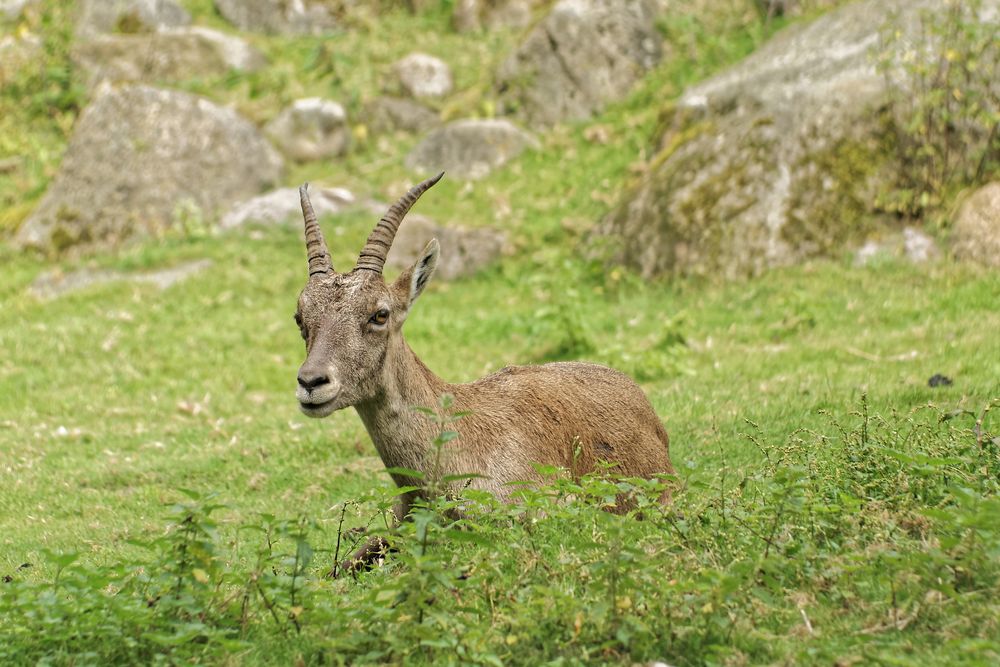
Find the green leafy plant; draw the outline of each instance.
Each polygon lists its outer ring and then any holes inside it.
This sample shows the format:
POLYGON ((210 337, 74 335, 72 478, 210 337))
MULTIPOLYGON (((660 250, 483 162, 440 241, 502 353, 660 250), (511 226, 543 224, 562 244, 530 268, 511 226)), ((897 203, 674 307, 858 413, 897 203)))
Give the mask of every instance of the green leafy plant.
POLYGON ((890 102, 887 117, 898 163, 895 184, 880 198, 883 207, 904 216, 916 218, 940 210, 959 189, 981 183, 1000 170, 1000 98, 995 84, 996 72, 1000 64, 1000 41, 996 22, 984 19, 982 0, 949 0, 944 7, 921 12, 919 40, 908 44, 893 20, 883 31, 877 61, 890 91, 890 102))

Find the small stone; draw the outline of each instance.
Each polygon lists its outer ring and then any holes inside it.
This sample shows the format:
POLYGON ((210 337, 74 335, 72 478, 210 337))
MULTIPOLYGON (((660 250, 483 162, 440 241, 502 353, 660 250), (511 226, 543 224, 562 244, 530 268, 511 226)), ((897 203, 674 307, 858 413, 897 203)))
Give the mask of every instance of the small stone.
POLYGON ((933 387, 931 388, 942 386, 949 386, 953 385, 953 380, 945 375, 939 374, 934 374, 928 381, 928 386, 933 387))
POLYGON ((905 255, 912 263, 918 264, 925 263, 940 256, 940 252, 934 239, 924 232, 916 228, 908 227, 903 229, 903 243, 905 255))
POLYGON ((383 96, 375 99, 367 107, 367 121, 373 131, 380 133, 399 131, 415 133, 429 130, 441 124, 439 116, 436 112, 410 99, 383 96))
POLYGON ((394 69, 402 87, 410 96, 419 98, 423 97, 436 98, 442 97, 451 92, 453 85, 451 71, 447 64, 439 58, 421 53, 412 53, 395 63, 394 69))
MULTIPOLYGON (((294 221, 301 223, 302 219, 299 194, 297 188, 281 188, 253 198, 237 203, 221 218, 220 228, 227 229, 238 227, 248 223, 277 224, 294 221)), ((355 196, 348 190, 341 188, 310 188, 309 195, 314 210, 318 217, 336 214, 356 204, 355 196)))
POLYGON ((347 152, 351 139, 351 133, 347 123, 346 113, 342 106, 335 101, 319 98, 304 98, 296 101, 282 112, 265 127, 265 132, 283 153, 300 162, 304 162, 342 155, 347 152))

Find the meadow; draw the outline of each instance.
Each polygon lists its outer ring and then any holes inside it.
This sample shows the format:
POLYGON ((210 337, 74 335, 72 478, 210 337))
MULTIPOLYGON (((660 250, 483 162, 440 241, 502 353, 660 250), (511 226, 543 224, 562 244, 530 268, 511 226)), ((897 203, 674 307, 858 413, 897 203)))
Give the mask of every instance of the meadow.
MULTIPOLYGON (((382 533, 394 488, 353 410, 315 421, 300 415, 293 390, 304 350, 292 316, 307 270, 299 226, 252 227, 222 233, 202 219, 118 251, 60 260, 63 272, 85 267, 141 272, 208 258, 210 268, 167 288, 121 280, 45 300, 27 289, 53 262, 0 244, 0 662, 4 664, 629 664, 712 665, 779 664, 989 665, 1000 662, 1000 274, 943 258, 918 266, 888 256, 858 267, 849 253, 737 282, 687 278, 647 280, 584 253, 589 227, 609 209, 646 153, 659 105, 686 84, 741 56, 766 36, 759 25, 729 26, 723 40, 711 26, 665 25, 689 36, 691 55, 659 68, 630 97, 587 125, 558 127, 509 167, 472 186, 448 175, 415 209, 442 222, 503 227, 513 246, 502 262, 459 282, 433 281, 405 324, 413 350, 443 379, 466 382, 510 364, 581 358, 620 368, 640 382, 670 434, 676 480, 566 479, 553 469, 551 486, 525 489, 518 503, 506 506, 473 492, 421 506, 392 539, 398 551, 371 572, 331 579, 325 575, 363 527, 382 533), (601 510, 624 487, 640 494, 642 519, 601 510), (663 482, 677 488, 669 508, 651 504, 663 482)), ((351 56, 391 63, 396 47, 363 38, 412 20, 399 12, 333 46, 259 38, 277 65, 262 75, 231 79, 220 94, 249 112, 324 87, 364 90, 351 56), (312 64, 318 57, 348 78, 335 84, 312 64)), ((391 199, 415 177, 400 166, 413 138, 363 140, 345 160, 294 168, 289 180, 344 185, 391 199)), ((376 219, 361 210, 322 220, 336 266, 350 267, 376 219)), ((430 13, 409 48, 461 50, 480 68, 498 46, 438 31, 443 17, 430 13)), ((60 150, 59 116, 20 117, 28 131, 6 139, 60 150)), ((56 157, 48 156, 20 183, 0 182, 10 221, 17 196, 37 197, 56 157)), ((1 102, 14 113, 14 90, 1 102)), ((207 0, 189 5, 208 16, 207 0)))

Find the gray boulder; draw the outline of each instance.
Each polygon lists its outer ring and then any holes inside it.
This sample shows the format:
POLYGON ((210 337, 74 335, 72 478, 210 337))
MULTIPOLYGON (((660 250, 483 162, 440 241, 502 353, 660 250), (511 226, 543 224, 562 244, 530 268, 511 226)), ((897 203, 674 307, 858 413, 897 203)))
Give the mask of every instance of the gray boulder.
POLYGON ((366 119, 372 130, 377 133, 385 133, 399 131, 414 133, 427 131, 441 124, 439 114, 414 100, 385 96, 381 96, 369 103, 366 108, 366 119))
MULTIPOLYGON (((279 224, 293 221, 301 223, 302 217, 298 188, 281 188, 238 203, 222 216, 220 228, 229 229, 242 226, 248 223, 267 224, 279 224)), ((350 191, 342 188, 319 188, 313 187, 309 190, 310 200, 318 217, 337 214, 356 204, 356 199, 350 191)))
POLYGON ((77 33, 83 35, 91 35, 122 30, 126 32, 155 31, 167 28, 183 27, 190 24, 191 16, 177 0, 81 0, 79 7, 79 20, 77 26, 77 33))
POLYGON ((974 262, 1000 269, 1000 180, 986 185, 975 191, 963 202, 953 222, 953 252, 957 258, 974 262))
POLYGON ((532 125, 548 125, 567 120, 586 119, 610 102, 624 97, 640 77, 661 59, 661 39, 655 26, 658 10, 655 0, 560 0, 545 19, 531 31, 524 42, 502 65, 498 73, 499 98, 505 110, 525 119, 532 125))
POLYGON ((341 105, 333 101, 320 98, 304 98, 296 101, 282 112, 265 127, 265 133, 279 148, 283 153, 297 161, 305 162, 345 154, 350 144, 351 135, 346 113, 341 105))
POLYGON ((855 266, 867 266, 883 258, 904 258, 914 264, 923 264, 939 258, 941 254, 937 242, 930 236, 922 230, 911 227, 906 227, 900 232, 892 230, 879 234, 877 238, 872 238, 867 241, 855 252, 854 260, 855 266))
MULTIPOLYGON (((447 281, 472 275, 495 262, 502 256, 506 243, 506 237, 502 232, 489 228, 467 228, 441 225, 426 217, 418 214, 410 214, 398 230, 387 258, 387 264, 396 269, 402 270, 412 265, 419 257, 421 252, 432 238, 438 238, 441 250, 435 275, 447 281)), ((374 213, 380 215, 387 209, 385 205, 372 203, 369 208, 374 213)))
POLYGON ((418 98, 424 97, 435 98, 443 97, 451 92, 453 86, 451 70, 445 62, 438 58, 422 53, 411 53, 395 63, 394 70, 402 88, 408 95, 418 98))
POLYGON ((322 0, 215 0, 215 8, 226 20, 243 30, 273 34, 295 35, 300 34, 323 34, 333 29, 336 24, 334 16, 322 0))
POLYGON ((531 22, 535 9, 547 4, 548 0, 456 0, 451 21, 458 32, 466 32, 484 29, 493 30, 511 28, 526 28, 531 22))
MULTIPOLYGON (((889 90, 884 76, 876 70, 871 50, 879 45, 880 31, 893 19, 901 33, 900 48, 909 49, 921 43, 919 13, 924 10, 944 11, 945 5, 934 0, 864 0, 841 7, 810 24, 787 28, 741 63, 687 90, 675 108, 665 110, 659 137, 645 177, 598 227, 598 236, 615 261, 624 262, 647 276, 668 273, 720 274, 735 277, 820 255, 835 255, 873 232, 872 201, 891 170, 878 108, 885 103, 889 90)), ((1000 0, 986 0, 987 5, 999 5, 1000 0)))
POLYGON ((161 289, 165 289, 211 267, 213 261, 206 259, 187 262, 168 268, 153 271, 129 272, 84 268, 67 274, 58 269, 54 269, 44 272, 35 279, 28 290, 31 295, 39 299, 50 299, 104 284, 124 281, 139 284, 148 284, 161 289))
POLYGON ((99 94, 80 116, 57 175, 39 205, 17 233, 16 240, 20 246, 59 252, 71 246, 112 243, 142 232, 153 232, 170 227, 181 208, 210 220, 231 203, 261 191, 282 178, 282 160, 252 124, 233 111, 191 94, 139 86, 131 86, 99 94))
POLYGON ((0 0, 0 20, 15 20, 19 18, 26 7, 30 4, 37 4, 37 0, 0 0))
POLYGON ((528 133, 506 120, 459 120, 450 123, 432 132, 412 150, 406 159, 406 165, 413 170, 424 172, 448 171, 458 178, 478 179, 520 154, 525 148, 538 146, 536 140, 528 133))
POLYGON ((37 68, 43 46, 42 41, 37 35, 29 34, 22 36, 12 35, 0 36, 0 82, 11 79, 19 73, 25 71, 33 66, 37 68))
POLYGON ((120 82, 141 82, 178 81, 195 78, 220 76, 230 71, 251 72, 261 69, 267 62, 263 54, 240 38, 202 27, 174 28, 150 34, 119 34, 101 35, 73 46, 72 57, 75 63, 86 72, 88 85, 92 87, 103 81, 120 82))

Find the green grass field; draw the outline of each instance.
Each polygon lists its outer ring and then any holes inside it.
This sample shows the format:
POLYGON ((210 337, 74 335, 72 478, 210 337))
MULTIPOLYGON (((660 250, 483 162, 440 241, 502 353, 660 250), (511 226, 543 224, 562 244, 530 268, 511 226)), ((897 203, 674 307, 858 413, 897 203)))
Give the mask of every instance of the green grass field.
MULTIPOLYGON (((606 126, 610 142, 588 142, 584 126, 560 128, 541 137, 542 147, 472 187, 447 176, 417 207, 443 223, 500 226, 512 236, 513 254, 469 280, 432 283, 406 324, 407 341, 428 365, 447 381, 467 381, 510 364, 580 357, 617 367, 639 380, 670 433, 678 488, 671 508, 644 507, 643 521, 599 509, 620 487, 600 477, 530 491, 513 507, 470 494, 462 521, 447 519, 451 499, 420 509, 395 539, 399 550, 384 566, 355 578, 325 579, 348 527, 379 527, 393 487, 352 409, 315 422, 299 414, 293 387, 304 349, 291 316, 307 271, 299 226, 177 233, 133 244, 120 252, 60 262, 64 272, 85 266, 144 272, 207 257, 211 268, 164 290, 129 282, 110 283, 44 301, 26 289, 51 263, 0 245, 0 662, 4 664, 637 664, 997 664, 1000 655, 1000 274, 943 260, 919 267, 889 259, 859 269, 846 257, 779 270, 739 283, 685 280, 649 282, 581 255, 587 229, 615 202, 656 123, 657 108, 683 86, 751 50, 759 29, 729 26, 728 41, 687 29, 703 58, 663 66, 626 101, 590 123, 606 126), (947 375, 953 385, 929 387, 934 374, 947 375)), ((259 118, 299 94, 357 90, 402 52, 371 45, 372 72, 350 64, 370 34, 361 29, 325 54, 349 80, 296 78, 318 46, 260 39, 276 64, 253 80, 234 78, 221 95, 259 118)), ((294 168, 289 183, 309 179, 388 199, 417 178, 400 167, 412 137, 363 142, 345 161, 294 168)), ((323 221, 336 267, 349 267, 376 219, 359 211, 323 221)), ((424 19, 424 49, 466 50, 471 66, 484 67, 511 34, 489 44, 445 32, 443 12, 424 19)), ((3 205, 40 196, 54 157, 20 181, 0 180, 3 205)), ((31 130, 16 139, 61 150, 57 120, 21 118, 31 130)), ((458 105, 477 99, 474 79, 459 76, 458 105)), ((384 24, 402 28, 410 17, 392 13, 384 24)), ((211 25, 209 1, 191 5, 211 25)), ((655 498, 656 486, 633 481, 644 495, 655 498)), ((213 91, 212 82, 192 82, 191 89, 213 91)))

